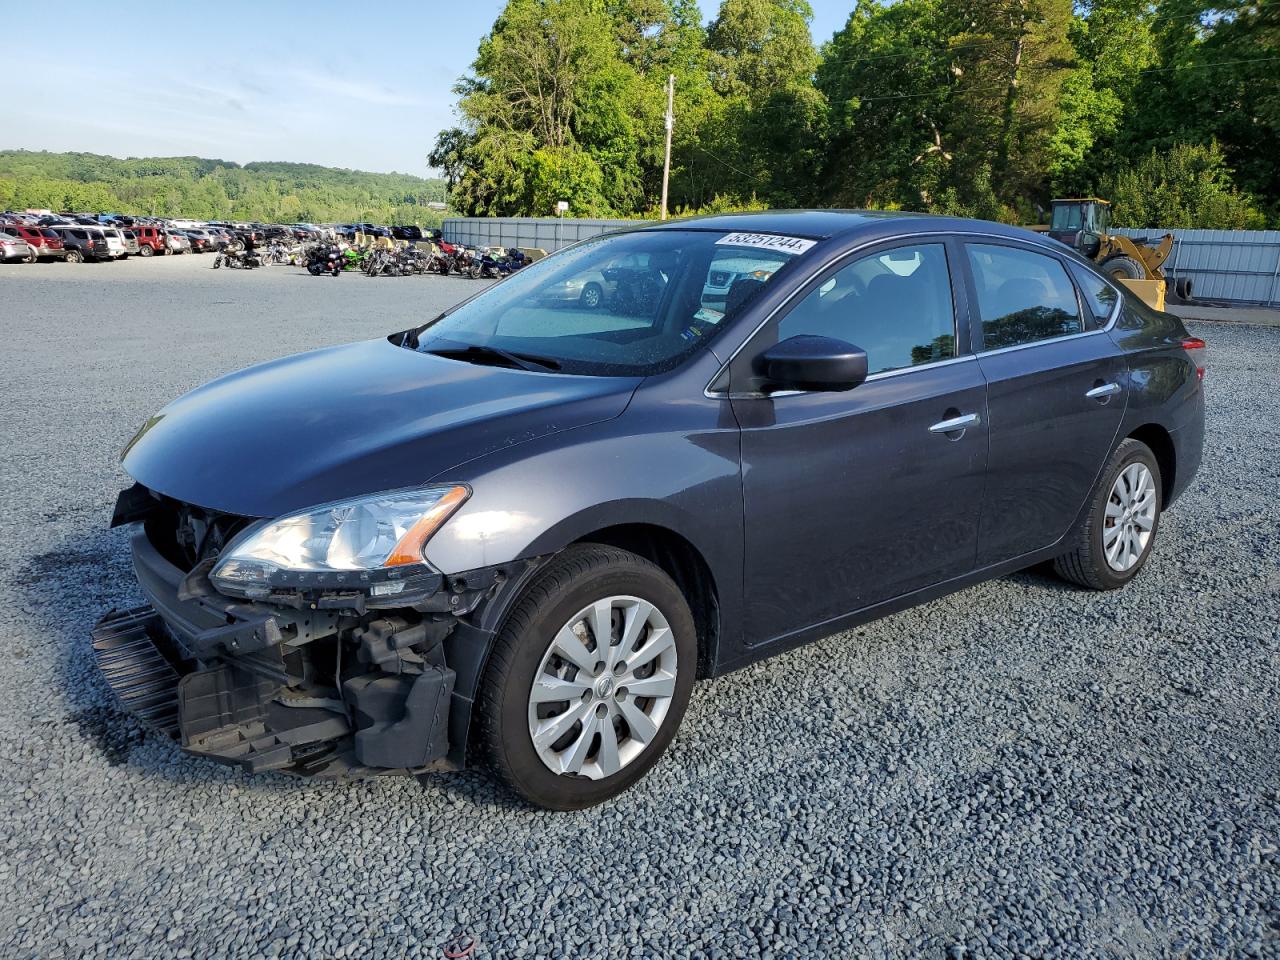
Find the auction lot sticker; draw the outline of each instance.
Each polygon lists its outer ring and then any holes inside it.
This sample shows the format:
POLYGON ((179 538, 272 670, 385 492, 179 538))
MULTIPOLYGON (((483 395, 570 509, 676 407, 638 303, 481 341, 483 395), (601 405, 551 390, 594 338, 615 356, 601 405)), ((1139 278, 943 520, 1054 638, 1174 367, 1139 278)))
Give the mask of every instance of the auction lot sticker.
POLYGON ((731 233, 717 240, 715 245, 728 245, 754 247, 779 251, 796 255, 804 253, 818 241, 802 238, 756 233, 731 233))

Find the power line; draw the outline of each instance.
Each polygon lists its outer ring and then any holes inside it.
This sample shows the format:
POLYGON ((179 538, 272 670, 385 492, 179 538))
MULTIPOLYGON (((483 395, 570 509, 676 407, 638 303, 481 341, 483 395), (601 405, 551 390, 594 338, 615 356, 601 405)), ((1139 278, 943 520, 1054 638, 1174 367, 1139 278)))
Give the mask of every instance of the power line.
POLYGON ((715 154, 708 151, 696 144, 691 143, 686 145, 721 164, 732 171, 757 183, 764 183, 761 179, 734 166, 715 154))
MULTIPOLYGON (((1152 68, 1136 71, 1134 75, 1162 72, 1173 72, 1192 71, 1223 66, 1280 61, 1280 56, 1275 56, 1214 62, 1192 65, 1152 68)), ((926 97, 948 92, 967 92, 973 89, 987 89, 988 85, 983 84, 965 88, 940 86, 927 91, 916 93, 860 97, 855 94, 847 99, 858 99, 860 104, 881 101, 926 97)))

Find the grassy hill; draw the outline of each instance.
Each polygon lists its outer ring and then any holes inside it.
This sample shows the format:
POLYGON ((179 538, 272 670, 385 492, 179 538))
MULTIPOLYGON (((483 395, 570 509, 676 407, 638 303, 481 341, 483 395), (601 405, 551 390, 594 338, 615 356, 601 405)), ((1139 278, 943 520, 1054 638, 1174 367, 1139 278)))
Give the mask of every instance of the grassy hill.
POLYGON ((195 157, 118 158, 96 154, 0 150, 0 210, 34 208, 213 219, 261 220, 271 222, 333 222, 365 220, 384 223, 436 224, 442 215, 425 207, 428 202, 446 200, 445 181, 402 174, 384 174, 298 163, 252 162, 242 166, 226 160, 195 157))

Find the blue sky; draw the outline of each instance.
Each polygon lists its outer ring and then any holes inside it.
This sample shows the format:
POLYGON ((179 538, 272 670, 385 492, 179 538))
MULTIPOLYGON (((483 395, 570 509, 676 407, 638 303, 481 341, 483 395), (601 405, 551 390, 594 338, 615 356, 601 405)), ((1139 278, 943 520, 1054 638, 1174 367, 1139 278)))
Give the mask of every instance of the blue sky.
MULTIPOLYGON (((292 2, 229 0, 197 4, 73 2, 6 3, 3 30, 9 55, 0 104, 0 147, 98 152, 119 156, 196 155, 237 161, 282 160, 427 175, 425 157, 438 130, 453 123, 452 82, 468 69, 479 41, 503 6, 503 0, 354 3, 349 0, 292 2)), ((846 20, 854 0, 811 0, 815 10, 814 36, 821 43, 846 20)), ((719 0, 698 0, 705 16, 713 16, 719 0)))

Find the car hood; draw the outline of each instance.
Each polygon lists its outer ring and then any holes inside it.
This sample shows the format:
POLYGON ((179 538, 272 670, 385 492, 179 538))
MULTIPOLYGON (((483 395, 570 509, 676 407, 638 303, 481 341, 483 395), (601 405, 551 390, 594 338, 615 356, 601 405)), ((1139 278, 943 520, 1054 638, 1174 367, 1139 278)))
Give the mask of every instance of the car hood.
POLYGON ((461 464, 507 446, 620 415, 640 381, 636 378, 586 377, 497 368, 419 353, 383 339, 323 349, 261 364, 213 381, 176 400, 146 422, 122 452, 122 465, 134 479, 157 493, 210 509, 252 517, 269 517, 330 501, 423 483, 461 464))

